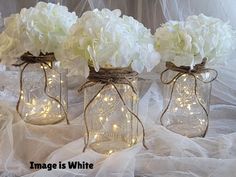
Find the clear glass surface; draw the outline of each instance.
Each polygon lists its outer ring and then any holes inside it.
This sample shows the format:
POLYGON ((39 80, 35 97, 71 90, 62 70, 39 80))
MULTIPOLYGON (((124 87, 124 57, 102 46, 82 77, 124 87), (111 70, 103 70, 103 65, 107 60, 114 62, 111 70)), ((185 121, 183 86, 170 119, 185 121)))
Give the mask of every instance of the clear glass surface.
POLYGON ((60 122, 65 118, 65 114, 63 108, 67 111, 67 85, 66 70, 62 70, 57 66, 55 64, 51 70, 46 64, 43 64, 46 72, 47 78, 47 90, 46 94, 44 90, 45 84, 45 77, 44 73, 43 68, 40 64, 29 64, 23 73, 23 80, 22 78, 23 84, 22 93, 19 110, 21 115, 25 122, 38 125, 54 124, 60 122), (60 105, 56 100, 60 101, 60 105))
MULTIPOLYGON (((201 81, 209 81, 210 77, 209 73, 205 73, 201 74, 195 74, 197 80, 196 91, 195 95, 195 79, 192 75, 186 74, 182 75, 179 79, 176 80, 173 91, 172 98, 171 95, 171 91, 173 87, 174 81, 170 84, 165 86, 164 93, 164 110, 168 105, 170 98, 171 100, 169 106, 165 113, 161 119, 161 123, 168 129, 174 132, 185 136, 192 137, 201 137, 205 136, 208 126, 209 121, 206 113, 203 108, 203 106, 209 115, 209 108, 211 87, 211 83, 205 83, 201 81)), ((171 71, 169 71, 170 74, 165 79, 169 81, 178 73, 171 71)))
MULTIPOLYGON (((137 143, 141 128, 137 119, 128 111, 127 107, 133 112, 137 115, 138 99, 138 95, 134 94, 130 86, 125 84, 115 84, 119 91, 126 104, 126 106, 123 104, 118 94, 115 89, 112 85, 107 86, 106 88, 97 95, 95 99, 88 108, 87 113, 87 120, 89 131, 89 137, 90 135, 89 144, 90 147, 97 152, 104 154, 110 154, 117 151, 127 148, 137 143)), ((96 84, 95 86, 89 87, 85 89, 84 102, 85 100, 85 107, 89 102, 96 94, 101 88, 103 84, 96 84)), ((136 88, 137 81, 133 81, 133 86, 136 88)))

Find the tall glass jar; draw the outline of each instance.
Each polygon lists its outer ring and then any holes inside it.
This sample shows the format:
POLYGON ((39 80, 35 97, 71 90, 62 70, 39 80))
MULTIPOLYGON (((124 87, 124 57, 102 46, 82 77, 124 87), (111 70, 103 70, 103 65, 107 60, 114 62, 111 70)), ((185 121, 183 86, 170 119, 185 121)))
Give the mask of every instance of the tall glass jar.
POLYGON ((164 110, 162 114, 161 120, 161 124, 170 130, 176 133, 189 137, 204 137, 207 131, 209 122, 208 118, 210 101, 212 75, 206 71, 202 73, 196 74, 187 74, 180 73, 180 77, 173 79, 178 73, 174 71, 169 70, 164 79, 166 84, 164 88, 164 110))
MULTIPOLYGON (((91 102, 87 110, 86 114, 89 133, 89 146, 97 152, 104 154, 110 154, 117 151, 127 148, 137 143, 141 130, 138 120, 128 110, 128 109, 137 115, 138 103, 138 95, 134 93, 133 89, 137 90, 137 78, 131 80, 132 87, 128 84, 117 83, 111 84, 96 82, 94 82, 93 86, 87 87, 84 92, 84 102, 85 108, 91 102), (125 106, 120 97, 121 96, 126 105, 125 106), (94 96, 95 98, 91 103, 94 96), (103 89, 101 88, 106 85, 103 89), (99 89, 101 91, 98 93, 99 89)), ((109 74, 116 75, 117 69, 109 69, 109 74)), ((93 79, 89 81, 93 83, 93 79)), ((99 75, 100 70, 97 74, 99 75)))
MULTIPOLYGON (((20 93, 20 99, 18 102, 18 109, 21 116, 25 122, 37 125, 41 125, 54 124, 59 122, 65 119, 67 115, 67 76, 66 78, 67 71, 60 68, 59 64, 55 62, 45 62, 43 63, 29 63, 25 68, 25 65, 21 66, 21 73, 22 77, 20 80, 22 87, 20 93)), ((35 57, 37 61, 37 57, 35 57)), ((43 57, 40 58, 43 59, 43 57)))

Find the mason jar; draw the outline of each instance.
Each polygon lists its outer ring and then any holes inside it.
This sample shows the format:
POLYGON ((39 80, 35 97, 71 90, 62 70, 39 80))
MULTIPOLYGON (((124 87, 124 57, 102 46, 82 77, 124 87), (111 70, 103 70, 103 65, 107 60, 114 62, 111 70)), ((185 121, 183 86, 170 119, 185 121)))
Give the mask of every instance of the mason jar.
MULTIPOLYGON (((127 74, 127 71, 124 71, 120 72, 119 69, 101 69, 96 73, 94 69, 90 68, 90 75, 88 78, 92 84, 84 90, 84 103, 86 118, 86 123, 88 128, 89 136, 89 143, 90 148, 97 152, 104 154, 110 154, 132 146, 138 142, 141 131, 140 125, 136 117, 132 113, 137 115, 138 111, 138 104, 137 81, 137 77, 131 77, 127 83, 122 83, 127 74), (108 76, 111 82, 104 81, 108 76), (97 76, 91 77, 92 74, 97 76), (122 72, 126 75, 123 76, 122 72)), ((87 134, 84 136, 88 136, 87 134)))
MULTIPOLYGON (((20 115, 24 121, 31 124, 40 125, 55 124, 67 118, 67 70, 61 69, 59 63, 54 61, 50 62, 45 61, 46 62, 31 62, 26 66, 25 64, 21 66, 21 71, 20 86, 21 84, 20 93, 20 97, 17 104, 18 110, 20 115)), ((31 56, 34 60, 38 61, 38 58, 31 56)), ((42 61, 44 60, 44 56, 41 56, 40 59, 42 61)))
POLYGON ((161 124, 170 130, 176 133, 189 137, 204 137, 207 131, 209 122, 208 118, 210 101, 211 89, 212 74, 207 71, 200 73, 188 74, 190 73, 180 73, 180 77, 173 79, 178 73, 174 71, 169 70, 163 79, 165 83, 167 83, 164 87, 164 109, 161 118, 161 124))

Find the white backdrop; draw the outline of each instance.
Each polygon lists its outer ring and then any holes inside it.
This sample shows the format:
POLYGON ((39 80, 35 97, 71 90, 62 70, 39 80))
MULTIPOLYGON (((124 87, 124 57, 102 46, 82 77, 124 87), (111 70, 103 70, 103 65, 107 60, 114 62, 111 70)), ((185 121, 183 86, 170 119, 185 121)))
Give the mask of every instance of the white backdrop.
MULTIPOLYGON (((159 125, 159 115, 162 108, 162 87, 159 81, 159 74, 154 72, 150 74, 143 75, 139 82, 141 95, 139 114, 145 125, 147 132, 147 143, 149 150, 143 149, 142 145, 138 144, 131 148, 109 156, 98 154, 89 149, 82 154, 83 140, 83 126, 82 121, 83 95, 77 95, 76 90, 83 81, 76 78, 69 78, 69 112, 71 121, 71 125, 68 126, 64 123, 51 126, 35 126, 26 124, 19 118, 14 109, 14 105, 18 94, 17 77, 19 73, 16 71, 0 71, 0 177, 23 176, 43 176, 50 177, 59 176, 64 177, 91 176, 104 177, 102 176, 117 177, 151 176, 160 177, 171 177, 175 176, 180 177, 204 177, 208 176, 217 177, 227 176, 232 177, 236 176, 236 97, 236 56, 232 55, 229 62, 224 65, 219 66, 215 66, 219 73, 219 78, 214 82, 213 91, 213 96, 210 117, 210 126, 206 138, 194 138, 190 139, 173 133, 167 130, 159 125), (49 172, 42 170, 35 172, 29 169, 29 161, 41 162, 76 161, 86 161, 94 163, 96 169, 92 170, 66 170, 62 171, 56 170, 49 172)), ((218 17, 229 22, 236 28, 235 14, 236 0, 131 0, 80 0, 76 1, 66 0, 55 1, 52 2, 59 2, 67 6, 72 11, 76 11, 79 16, 85 11, 89 9, 106 7, 112 9, 119 8, 126 14, 131 15, 143 23, 154 32, 156 27, 167 20, 183 20, 189 15, 203 13, 210 16, 218 17)), ((38 1, 32 0, 0 0, 0 11, 4 17, 17 12, 23 7, 33 6, 38 1)))

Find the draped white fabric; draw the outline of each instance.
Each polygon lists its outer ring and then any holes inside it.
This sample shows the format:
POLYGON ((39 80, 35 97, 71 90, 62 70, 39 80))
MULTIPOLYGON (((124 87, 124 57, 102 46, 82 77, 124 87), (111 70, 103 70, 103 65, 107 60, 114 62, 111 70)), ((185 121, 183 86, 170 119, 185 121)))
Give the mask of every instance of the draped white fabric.
MULTIPOLYGON (((159 80, 159 74, 154 72, 149 74, 144 74, 140 80, 139 85, 141 98, 139 106, 139 114, 145 125, 147 131, 147 135, 146 139, 149 150, 145 150, 140 143, 133 147, 108 156, 98 154, 90 149, 82 154, 83 142, 83 124, 82 120, 83 104, 83 95, 78 95, 77 90, 79 86, 85 80, 77 78, 69 78, 69 116, 71 120, 71 124, 67 125, 63 122, 57 125, 43 126, 35 126, 24 123, 17 114, 14 106, 16 102, 18 94, 18 71, 5 71, 5 67, 0 66, 0 177, 27 176, 39 176, 53 177, 59 176, 64 177, 89 176, 104 177, 102 176, 116 177, 149 176, 174 177, 204 177, 208 176, 217 177, 227 176, 231 177, 236 176, 236 105, 236 57, 232 54, 232 58, 224 65, 214 67, 219 71, 219 78, 213 83, 213 94, 210 117, 210 126, 206 138, 194 138, 190 139, 169 131, 159 125, 159 118, 162 107, 162 86, 159 80), (86 161, 94 164, 94 170, 53 170, 49 172, 45 170, 36 171, 29 169, 29 161, 42 162, 48 162, 86 161)), ((236 4, 235 0, 159 0, 80 0, 76 1, 62 0, 53 0, 49 2, 59 2, 67 6, 71 11, 75 11, 80 16, 85 11, 90 9, 106 7, 112 9, 119 8, 126 14, 131 15, 142 22, 154 32, 156 27, 165 21, 170 19, 179 20, 183 20, 189 15, 203 13, 210 16, 218 17, 224 20, 228 20, 236 29, 235 13, 236 4)), ((0 0, 0 11, 4 17, 17 12, 24 7, 32 6, 38 1, 18 0, 0 0)), ((163 68, 158 67, 157 71, 160 72, 163 68)))

